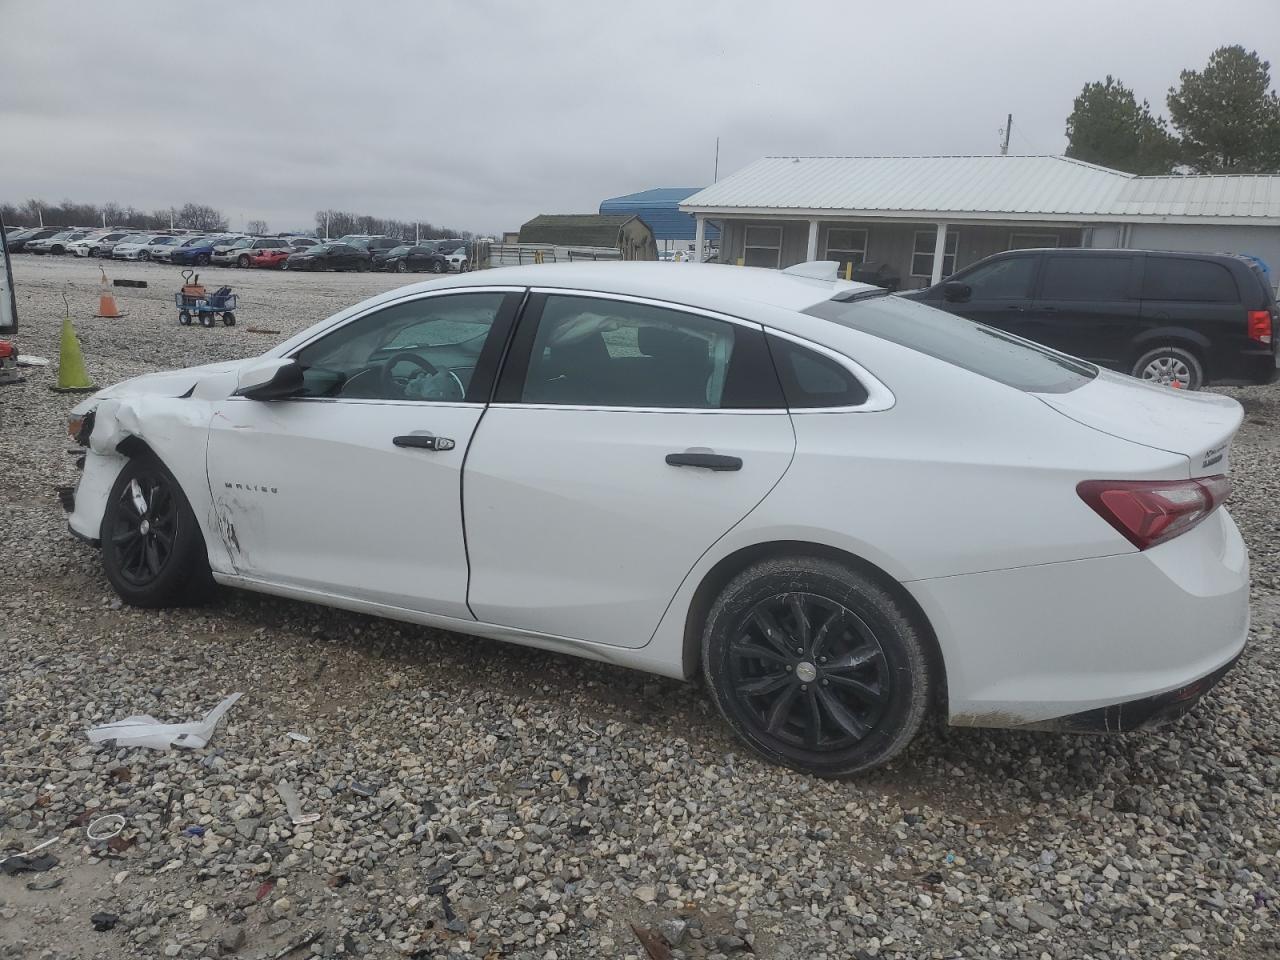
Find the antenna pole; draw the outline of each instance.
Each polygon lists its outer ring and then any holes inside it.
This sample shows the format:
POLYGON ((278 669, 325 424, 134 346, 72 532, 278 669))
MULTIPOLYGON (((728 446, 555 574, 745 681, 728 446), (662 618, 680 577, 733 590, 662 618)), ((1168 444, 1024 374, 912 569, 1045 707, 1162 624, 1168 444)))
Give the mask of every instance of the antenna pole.
POLYGON ((1011 112, 1007 117, 1006 125, 1003 132, 1003 140, 1001 148, 1001 156, 1008 154, 1011 131, 1013 123, 1013 118, 1011 112))
POLYGON ((720 139, 717 135, 716 139, 715 152, 715 161, 713 178, 713 182, 718 182, 718 163, 720 143, 720 139))

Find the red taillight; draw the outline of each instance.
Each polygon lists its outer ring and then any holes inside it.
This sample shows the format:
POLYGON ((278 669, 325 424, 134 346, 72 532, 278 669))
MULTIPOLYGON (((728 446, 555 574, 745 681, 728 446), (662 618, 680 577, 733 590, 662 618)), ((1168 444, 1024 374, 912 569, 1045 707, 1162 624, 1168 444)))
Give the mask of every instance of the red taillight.
POLYGON ((1272 344, 1273 328, 1271 313, 1267 310, 1252 310, 1247 313, 1247 326, 1249 339, 1264 344, 1272 344))
POLYGON ((1077 492, 1085 502, 1141 551, 1169 540, 1191 529, 1227 500, 1231 492, 1231 482, 1223 475, 1190 480, 1174 481, 1085 481, 1077 485, 1077 492))

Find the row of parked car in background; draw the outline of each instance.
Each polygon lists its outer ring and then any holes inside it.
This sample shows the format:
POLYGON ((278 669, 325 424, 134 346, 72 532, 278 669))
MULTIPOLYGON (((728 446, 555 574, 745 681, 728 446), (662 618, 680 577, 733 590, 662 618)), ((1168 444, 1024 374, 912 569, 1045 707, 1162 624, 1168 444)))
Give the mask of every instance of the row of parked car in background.
POLYGON ((422 240, 415 243, 389 236, 353 234, 332 240, 301 235, 257 236, 230 233, 204 234, 174 231, 162 233, 128 231, 120 229, 74 229, 45 227, 24 229, 14 228, 5 236, 10 252, 169 263, 186 266, 225 266, 306 271, 333 270, 411 272, 465 272, 471 268, 470 244, 459 238, 422 240))

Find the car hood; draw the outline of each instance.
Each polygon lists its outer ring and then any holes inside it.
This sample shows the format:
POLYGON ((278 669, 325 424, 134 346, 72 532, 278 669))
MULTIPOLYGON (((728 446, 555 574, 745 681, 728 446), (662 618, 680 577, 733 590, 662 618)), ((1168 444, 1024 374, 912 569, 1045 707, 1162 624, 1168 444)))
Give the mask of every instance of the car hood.
MULTIPOLYGON (((260 358, 252 357, 239 360, 227 361, 169 371, 151 373, 116 383, 97 392, 80 403, 72 412, 83 414, 105 400, 120 400, 144 396, 179 397, 186 395, 203 382, 234 373, 244 366, 260 358)), ((234 384, 234 376, 229 381, 234 384)))
POLYGON ((1057 394, 1036 394, 1040 400, 1067 417, 1096 430, 1146 446, 1186 456, 1189 461, 1190 476, 1195 477, 1228 473, 1230 444, 1243 419, 1243 408, 1235 399, 1211 393, 1182 391, 1103 370, 1094 380, 1070 392, 1057 394))

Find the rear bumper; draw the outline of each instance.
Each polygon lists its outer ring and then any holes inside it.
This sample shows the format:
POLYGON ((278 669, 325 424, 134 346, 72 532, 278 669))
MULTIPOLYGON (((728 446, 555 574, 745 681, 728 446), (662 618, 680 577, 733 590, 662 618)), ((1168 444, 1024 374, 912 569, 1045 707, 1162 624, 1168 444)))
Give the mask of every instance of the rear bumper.
POLYGON ((1029 729, 1073 733, 1118 733, 1159 727, 1184 715, 1220 680, 1226 675, 1239 659, 1238 655, 1230 661, 1209 674, 1177 689, 1156 695, 1033 724, 1025 725, 1022 729, 1029 729))
POLYGON ((1242 538, 1227 511, 1220 509, 1189 533, 1144 552, 1131 551, 1106 557, 906 583, 935 628, 945 661, 951 724, 961 726, 1070 729, 1100 724, 1104 730, 1117 715, 1128 728, 1137 714, 1151 721, 1191 697, 1186 691, 1230 665, 1243 650, 1249 629, 1248 560, 1242 538))
POLYGON ((1278 359, 1276 354, 1264 348, 1256 351, 1245 351, 1226 358, 1216 364, 1211 357, 1209 368, 1209 380, 1214 383, 1241 382, 1252 384, 1268 384, 1276 380, 1278 359))

